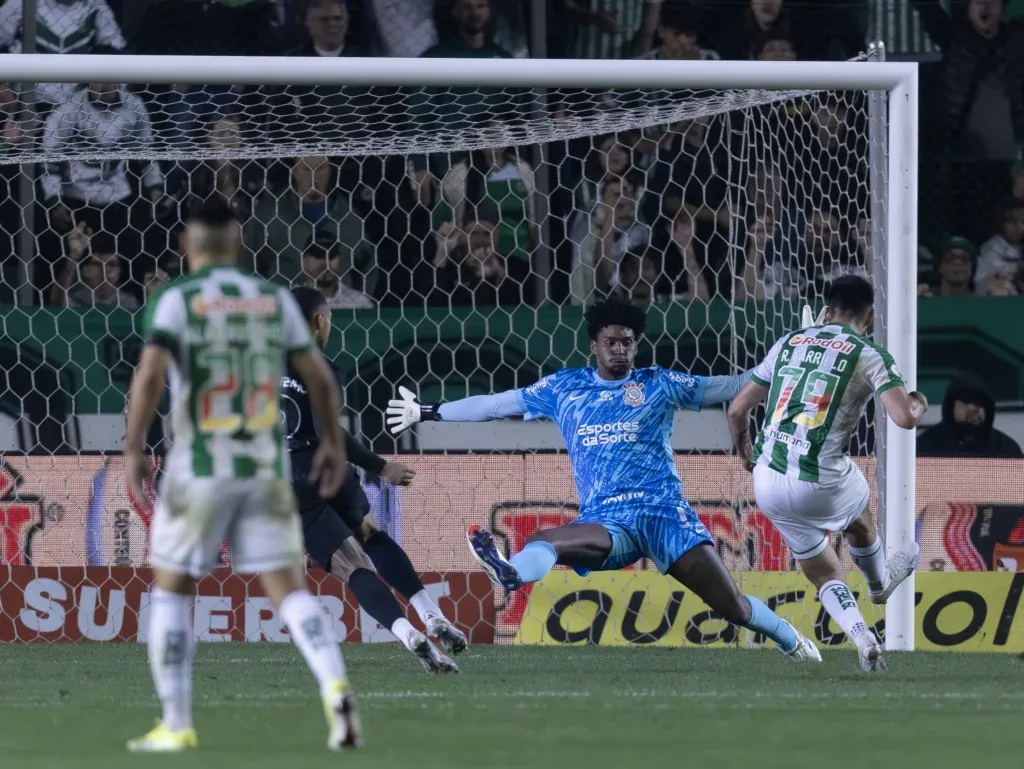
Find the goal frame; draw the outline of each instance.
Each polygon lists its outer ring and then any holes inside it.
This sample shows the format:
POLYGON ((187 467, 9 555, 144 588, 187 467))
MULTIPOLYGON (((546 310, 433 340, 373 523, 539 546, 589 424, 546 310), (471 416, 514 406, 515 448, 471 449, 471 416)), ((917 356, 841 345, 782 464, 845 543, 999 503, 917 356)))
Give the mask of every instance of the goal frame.
MULTIPOLYGON (((485 59, 481 60, 445 59, 168 56, 2 54, 0 68, 7 82, 110 82, 140 84, 206 83, 211 84, 453 87, 596 88, 819 90, 851 90, 887 93, 887 115, 874 116, 874 126, 886 125, 884 149, 872 146, 871 179, 885 181, 886 222, 874 222, 885 243, 876 245, 875 261, 884 265, 884 275, 875 279, 884 292, 875 309, 883 324, 886 346, 898 362, 909 389, 916 383, 917 294, 916 289, 919 85, 917 64, 898 62, 803 62, 485 59)), ((875 431, 884 450, 878 476, 885 478, 878 496, 885 501, 884 544, 890 551, 915 541, 915 435, 886 419, 884 431, 875 431)), ((887 650, 914 650, 914 578, 913 574, 891 596, 885 610, 887 650)))

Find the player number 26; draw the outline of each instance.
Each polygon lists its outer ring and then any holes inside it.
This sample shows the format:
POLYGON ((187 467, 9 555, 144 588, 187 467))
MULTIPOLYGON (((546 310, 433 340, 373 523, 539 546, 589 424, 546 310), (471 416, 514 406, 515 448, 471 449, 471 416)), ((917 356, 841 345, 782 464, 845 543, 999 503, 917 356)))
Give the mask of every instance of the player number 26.
POLYGON ((250 433, 269 429, 279 422, 277 381, 270 355, 266 353, 231 349, 227 351, 203 352, 198 363, 209 370, 209 383, 199 391, 199 430, 204 433, 232 433, 242 429, 250 433), (239 371, 244 372, 241 380, 235 375, 239 371))
POLYGON ((792 416, 792 421, 809 429, 821 426, 825 421, 836 389, 839 383, 839 376, 815 370, 808 371, 797 367, 783 367, 778 372, 785 379, 779 399, 771 421, 776 424, 788 416, 792 416), (794 399, 796 392, 800 394, 794 399))

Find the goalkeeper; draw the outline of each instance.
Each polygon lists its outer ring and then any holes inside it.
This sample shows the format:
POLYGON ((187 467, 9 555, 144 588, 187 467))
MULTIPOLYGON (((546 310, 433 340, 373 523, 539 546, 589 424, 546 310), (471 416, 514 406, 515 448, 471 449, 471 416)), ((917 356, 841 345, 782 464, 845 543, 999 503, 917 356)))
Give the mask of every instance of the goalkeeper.
POLYGON ((696 410, 732 399, 751 376, 701 377, 656 367, 633 368, 637 341, 646 327, 645 311, 639 306, 604 300, 588 310, 585 317, 596 367, 564 369, 525 388, 438 405, 422 404, 403 387, 400 400, 390 401, 388 422, 396 433, 424 420, 480 421, 524 415, 526 419, 547 418, 556 422, 565 440, 581 505, 580 517, 568 525, 536 532, 509 562, 497 549, 491 533, 473 525, 467 533, 472 553, 496 584, 511 591, 542 579, 556 563, 570 566, 584 576, 592 570, 617 570, 646 558, 697 595, 726 621, 767 636, 786 654, 796 661, 822 661, 814 645, 755 596, 742 595, 715 549, 710 533, 684 498, 669 441, 676 409, 696 410))
MULTIPOLYGON (((369 504, 353 468, 337 495, 325 502, 307 479, 310 463, 319 443, 319 434, 305 389, 290 368, 281 388, 281 403, 292 468, 293 481, 301 516, 306 550, 325 569, 347 584, 362 607, 381 625, 390 629, 403 644, 419 658, 425 670, 431 673, 459 672, 459 667, 408 622, 394 596, 381 581, 381 577, 408 599, 421 618, 429 635, 436 638, 449 654, 457 654, 467 647, 467 637, 446 619, 437 604, 431 599, 404 550, 385 532, 381 531, 369 514, 369 504)), ((358 439, 346 435, 349 461, 397 485, 409 485, 414 475, 412 468, 397 462, 388 462, 365 448, 358 439)), ((303 287, 293 289, 293 294, 321 350, 327 344, 331 328, 331 312, 323 295, 315 289, 303 287)), ((328 362, 337 377, 340 373, 328 362)))

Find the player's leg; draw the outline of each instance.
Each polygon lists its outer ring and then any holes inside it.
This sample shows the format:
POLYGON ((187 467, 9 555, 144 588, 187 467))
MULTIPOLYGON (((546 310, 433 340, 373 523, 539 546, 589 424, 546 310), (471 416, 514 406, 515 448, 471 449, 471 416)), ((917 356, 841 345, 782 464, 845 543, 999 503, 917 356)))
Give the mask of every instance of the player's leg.
POLYGON ((244 507, 234 522, 228 534, 235 570, 242 573, 258 573, 266 595, 277 608, 292 638, 318 683, 329 727, 328 747, 335 750, 345 747, 358 747, 363 739, 354 699, 347 677, 344 661, 328 615, 318 600, 308 590, 305 579, 302 533, 293 490, 286 481, 279 479, 262 479, 249 482, 251 490, 244 507))
MULTIPOLYGON (((330 556, 329 571, 348 585, 362 608, 384 627, 388 628, 408 650, 415 654, 428 673, 459 673, 459 668, 455 663, 431 644, 426 635, 415 628, 405 617, 396 599, 392 593, 371 569, 371 564, 354 537, 346 537, 330 556)), ((334 516, 333 511, 327 509, 325 515, 334 516)))
POLYGON ((204 574, 215 562, 218 547, 230 523, 230 515, 224 514, 224 508, 230 501, 223 487, 217 495, 207 480, 167 473, 155 508, 151 532, 150 561, 156 574, 150 600, 147 653, 154 685, 162 705, 162 716, 156 727, 142 737, 128 741, 127 748, 134 752, 175 752, 198 746, 192 720, 192 663, 195 651, 195 638, 192 625, 193 601, 193 578, 204 574))
POLYGON ((875 530, 869 509, 865 508, 857 519, 845 529, 844 533, 852 559, 867 580, 870 601, 875 604, 885 604, 892 592, 916 569, 920 559, 920 546, 915 542, 896 552, 886 559, 882 540, 875 530))
POLYGON ((764 635, 773 641, 781 651, 799 661, 821 661, 820 654, 812 642, 774 612, 756 596, 742 594, 709 539, 694 545, 673 561, 666 572, 704 601, 713 610, 730 623, 764 635))
POLYGON ((523 549, 507 560, 499 550, 490 532, 477 526, 468 527, 467 538, 473 555, 496 584, 510 590, 516 590, 524 584, 540 581, 557 562, 584 570, 602 567, 613 550, 614 542, 608 526, 591 522, 579 522, 537 532, 529 537, 523 549))
POLYGON ((754 489, 758 505, 781 535, 806 576, 815 587, 823 607, 858 648, 862 668, 869 670, 885 670, 878 640, 861 615, 854 597, 846 583, 842 565, 830 545, 830 531, 845 529, 867 502, 868 487, 859 471, 849 473, 842 483, 825 486, 792 478, 760 466, 754 469, 754 489))
POLYGON ((826 535, 822 551, 797 560, 803 572, 818 591, 818 596, 823 608, 857 648, 861 667, 868 672, 884 672, 887 668, 878 639, 867 624, 858 607, 856 598, 846 583, 843 568, 826 535))
POLYGON ((635 515, 636 536, 643 554, 652 559, 662 573, 667 573, 693 592, 726 621, 767 636, 785 653, 800 661, 821 659, 814 645, 787 622, 781 619, 756 596, 742 594, 715 549, 710 533, 690 506, 684 503, 676 506, 653 506, 640 508, 635 515))
POLYGON ((385 532, 380 529, 367 510, 355 528, 355 532, 366 554, 372 562, 379 576, 406 598, 417 613, 426 628, 429 635, 439 640, 449 654, 459 654, 467 648, 468 642, 466 635, 447 619, 440 608, 427 591, 404 549, 385 532))

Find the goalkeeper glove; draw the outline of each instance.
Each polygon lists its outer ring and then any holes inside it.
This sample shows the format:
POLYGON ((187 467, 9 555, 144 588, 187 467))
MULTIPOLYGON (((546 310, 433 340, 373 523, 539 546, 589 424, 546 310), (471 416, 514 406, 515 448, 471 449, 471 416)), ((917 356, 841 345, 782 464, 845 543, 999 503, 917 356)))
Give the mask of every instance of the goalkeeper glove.
POLYGON ((825 320, 826 307, 822 309, 816 318, 814 317, 812 308, 808 305, 804 305, 802 312, 801 319, 802 328, 805 328, 813 326, 819 326, 823 324, 825 320))
POLYGON ((391 399, 385 413, 389 416, 386 420, 392 434, 397 435, 418 423, 426 421, 440 421, 440 416, 438 411, 440 404, 436 403, 429 404, 421 403, 416 395, 411 391, 403 386, 398 386, 400 399, 391 399))

